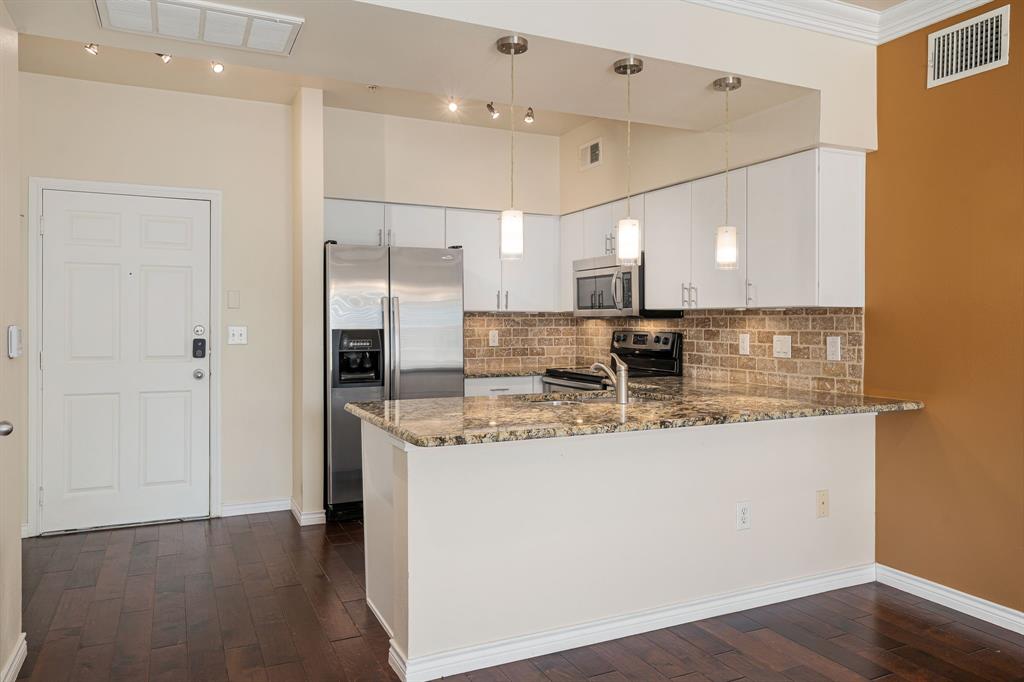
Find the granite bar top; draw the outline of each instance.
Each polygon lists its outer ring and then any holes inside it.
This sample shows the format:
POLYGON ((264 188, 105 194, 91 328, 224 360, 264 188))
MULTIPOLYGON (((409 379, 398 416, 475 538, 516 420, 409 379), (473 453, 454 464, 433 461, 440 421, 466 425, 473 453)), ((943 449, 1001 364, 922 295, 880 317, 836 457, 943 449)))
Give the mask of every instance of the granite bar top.
POLYGON ((349 403, 345 409, 356 416, 415 446, 430 447, 711 425, 833 415, 892 412, 923 409, 924 405, 918 401, 713 382, 688 378, 643 378, 631 383, 631 395, 643 401, 623 406, 612 403, 571 403, 553 406, 552 400, 568 401, 612 396, 610 391, 490 397, 445 398, 349 403))
POLYGON ((518 368, 515 369, 477 370, 464 370, 464 377, 467 379, 482 378, 494 378, 517 377, 536 376, 544 374, 545 370, 536 368, 528 369, 518 368))

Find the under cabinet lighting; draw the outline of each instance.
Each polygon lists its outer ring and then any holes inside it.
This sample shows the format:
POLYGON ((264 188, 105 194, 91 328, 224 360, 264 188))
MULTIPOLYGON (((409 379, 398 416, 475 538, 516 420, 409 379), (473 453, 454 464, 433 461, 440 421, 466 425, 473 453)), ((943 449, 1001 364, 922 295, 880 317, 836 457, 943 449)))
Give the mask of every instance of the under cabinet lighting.
POLYGON ((84 50, 89 54, 94 56, 98 55, 99 50, 99 46, 95 43, 89 43, 84 46, 84 50))

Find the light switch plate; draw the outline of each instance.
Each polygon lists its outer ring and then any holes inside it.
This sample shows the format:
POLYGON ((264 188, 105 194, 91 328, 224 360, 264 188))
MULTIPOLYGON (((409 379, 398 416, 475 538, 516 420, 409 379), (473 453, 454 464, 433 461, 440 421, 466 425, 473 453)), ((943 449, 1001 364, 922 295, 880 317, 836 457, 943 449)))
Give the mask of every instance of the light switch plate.
POLYGON ((750 333, 740 333, 739 336, 739 355, 750 355, 750 333))
POLYGON ((228 326, 228 345, 247 345, 247 326, 228 326))
POLYGON ((826 338, 827 361, 841 361, 841 337, 835 336, 830 336, 826 338))
POLYGON ((489 330, 488 342, 490 347, 495 347, 499 345, 499 335, 498 330, 489 330))
POLYGON ((792 358, 792 337, 789 335, 773 335, 773 356, 777 358, 792 358))

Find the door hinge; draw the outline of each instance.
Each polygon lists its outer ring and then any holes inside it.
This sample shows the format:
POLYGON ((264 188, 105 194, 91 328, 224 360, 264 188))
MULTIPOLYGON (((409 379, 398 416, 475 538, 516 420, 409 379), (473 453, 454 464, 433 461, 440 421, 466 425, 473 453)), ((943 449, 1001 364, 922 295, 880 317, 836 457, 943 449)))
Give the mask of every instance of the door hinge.
POLYGON ((38 506, 43 508, 44 504, 44 489, 41 485, 38 490, 38 506))

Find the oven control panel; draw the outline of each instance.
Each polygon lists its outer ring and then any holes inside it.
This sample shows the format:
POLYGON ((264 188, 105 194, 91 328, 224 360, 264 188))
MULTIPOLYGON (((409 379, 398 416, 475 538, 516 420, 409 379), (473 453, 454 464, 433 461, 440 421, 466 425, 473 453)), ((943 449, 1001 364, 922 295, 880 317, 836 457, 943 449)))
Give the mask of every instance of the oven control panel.
POLYGON ((666 350, 674 348, 676 343, 681 341, 682 332, 666 331, 642 332, 623 330, 615 330, 612 337, 612 348, 639 350, 666 350))

